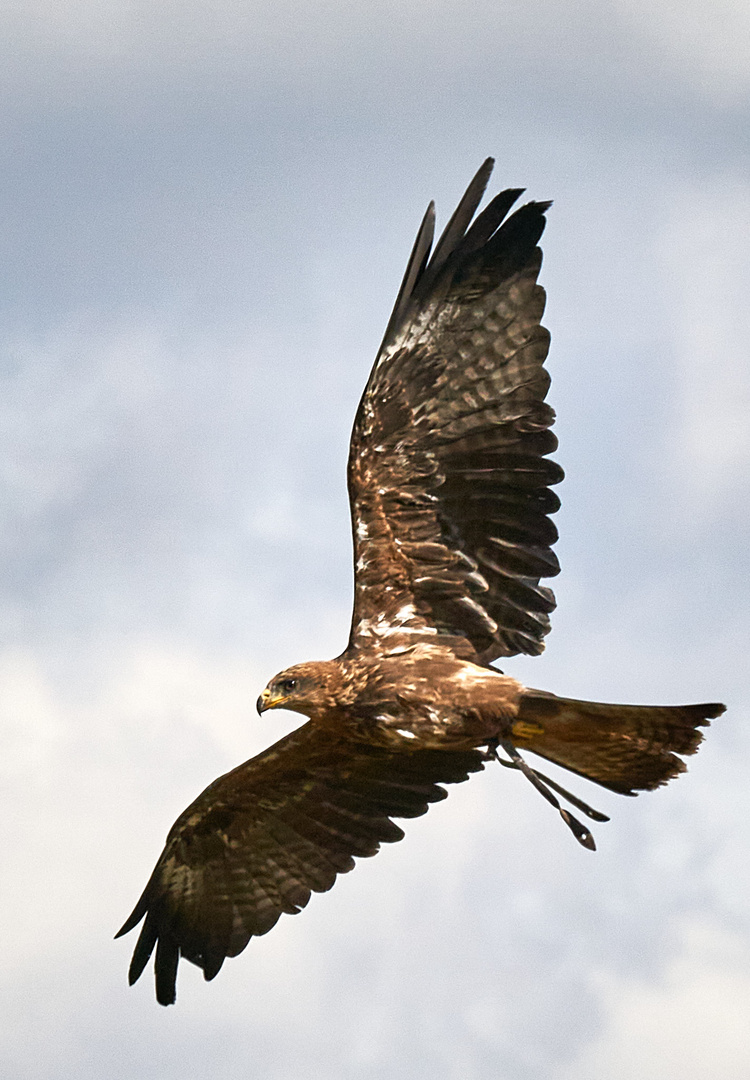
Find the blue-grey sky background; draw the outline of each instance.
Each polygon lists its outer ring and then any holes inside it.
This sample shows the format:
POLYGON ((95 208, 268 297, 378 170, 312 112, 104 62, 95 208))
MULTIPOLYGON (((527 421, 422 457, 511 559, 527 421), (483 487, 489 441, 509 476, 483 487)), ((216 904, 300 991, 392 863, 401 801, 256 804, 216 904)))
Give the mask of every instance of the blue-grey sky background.
POLYGON ((3 842, 0 1067, 18 1080, 181 1080, 185 1077, 454 1080, 744 1080, 750 1069, 748 560, 750 337, 750 13, 741 0, 585 0, 341 2, 22 2, 0 10, 3 55, 0 166, 2 419, 0 753, 3 842), (531 198, 555 200, 544 241, 552 388, 563 468, 558 608, 544 658, 507 661, 508 672, 557 693, 610 700, 674 703, 721 699, 729 705, 683 779, 632 801, 573 783, 614 820, 595 829, 599 852, 584 852, 528 784, 498 768, 471 779, 389 846, 250 947, 207 986, 197 969, 182 964, 175 1009, 157 1007, 150 977, 125 985, 133 937, 111 941, 144 886, 171 822, 208 782, 297 725, 290 714, 255 715, 253 702, 269 677, 288 663, 337 654, 346 642, 352 586, 344 467, 350 424, 425 205, 434 196, 442 223, 485 155, 497 157, 494 187, 525 186, 531 198))

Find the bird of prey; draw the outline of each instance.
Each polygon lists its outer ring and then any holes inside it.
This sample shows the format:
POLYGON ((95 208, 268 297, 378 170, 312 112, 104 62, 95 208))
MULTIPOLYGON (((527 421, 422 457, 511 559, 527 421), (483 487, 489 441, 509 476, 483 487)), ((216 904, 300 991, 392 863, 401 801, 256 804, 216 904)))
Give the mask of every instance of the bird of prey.
POLYGON ((214 781, 178 818, 143 894, 118 935, 128 933, 145 917, 130 966, 130 983, 137 981, 155 948, 156 997, 162 1005, 174 1003, 180 956, 199 966, 208 981, 254 937, 269 932, 283 913, 299 913, 314 892, 326 891, 361 858, 404 836, 392 819, 416 817, 447 795, 442 785, 461 782, 493 760, 522 772, 558 811, 582 845, 594 849, 592 833, 558 801, 557 794, 591 820, 608 820, 527 763, 519 751, 528 750, 621 795, 654 789, 686 769, 679 755, 694 754, 702 738, 701 727, 725 710, 717 703, 667 707, 604 704, 572 700, 528 688, 491 665, 497 658, 542 652, 555 599, 539 580, 558 574, 552 516, 560 502, 551 489, 564 473, 548 456, 556 447, 553 409, 546 403, 549 332, 541 326, 546 294, 537 282, 547 202, 531 202, 510 213, 523 190, 505 189, 475 216, 494 164, 490 158, 479 169, 434 248, 434 204, 422 220, 394 308, 353 423, 348 469, 355 570, 354 608, 347 648, 335 660, 296 664, 271 680, 258 699, 258 712, 281 707, 303 714, 308 722, 262 753, 214 781))

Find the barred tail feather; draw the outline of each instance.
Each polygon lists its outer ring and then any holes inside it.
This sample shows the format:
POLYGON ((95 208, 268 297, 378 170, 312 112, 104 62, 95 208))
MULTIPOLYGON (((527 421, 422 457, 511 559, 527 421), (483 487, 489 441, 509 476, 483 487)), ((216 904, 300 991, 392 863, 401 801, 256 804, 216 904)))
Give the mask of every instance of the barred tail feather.
POLYGON ((542 691, 530 690, 522 695, 511 735, 512 743, 520 749, 526 749, 620 794, 633 795, 638 790, 653 790, 686 770, 686 764, 677 756, 694 754, 703 738, 702 728, 725 711, 724 704, 712 703, 681 706, 642 706, 609 704, 566 699, 542 691))

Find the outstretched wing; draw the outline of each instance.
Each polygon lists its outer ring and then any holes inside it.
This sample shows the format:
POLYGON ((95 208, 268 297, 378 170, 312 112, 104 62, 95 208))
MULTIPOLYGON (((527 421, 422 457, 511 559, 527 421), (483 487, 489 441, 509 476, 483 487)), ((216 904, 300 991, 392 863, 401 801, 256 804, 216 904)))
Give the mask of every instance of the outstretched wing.
POLYGON ((333 736, 308 723, 261 754, 216 780, 187 808, 171 829, 163 852, 140 900, 117 936, 130 931, 146 916, 128 972, 131 985, 138 979, 155 948, 156 999, 163 1005, 175 1002, 177 966, 181 956, 201 967, 208 981, 218 973, 226 957, 239 955, 251 937, 267 933, 283 913, 299 913, 313 893, 330 890, 337 876, 354 868, 354 858, 376 855, 381 843, 401 840, 403 832, 390 818, 421 816, 431 803, 447 797, 439 783, 457 783, 484 767, 481 752, 418 751, 397 753, 333 736))
POLYGON ((357 413, 351 443, 348 475, 355 550, 355 597, 350 647, 379 639, 384 647, 399 649, 423 637, 438 635, 460 655, 485 663, 504 655, 541 653, 555 596, 538 582, 560 570, 551 548, 558 535, 549 517, 560 505, 550 486, 562 480, 562 469, 546 457, 558 445, 550 429, 555 413, 544 401, 550 381, 544 366, 550 335, 540 324, 546 295, 536 281, 542 258, 538 247, 548 203, 529 203, 504 220, 521 191, 509 190, 499 194, 471 224, 494 163, 489 158, 478 172, 429 259, 434 219, 432 204, 420 229, 388 328, 357 413))

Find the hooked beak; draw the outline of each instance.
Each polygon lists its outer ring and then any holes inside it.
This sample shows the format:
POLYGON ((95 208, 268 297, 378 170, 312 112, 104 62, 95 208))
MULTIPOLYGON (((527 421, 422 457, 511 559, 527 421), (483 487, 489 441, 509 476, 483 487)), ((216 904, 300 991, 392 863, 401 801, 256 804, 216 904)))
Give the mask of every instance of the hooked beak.
POLYGON ((265 711, 273 708, 283 702, 282 697, 272 695, 268 688, 265 688, 257 700, 256 705, 259 716, 265 711))

